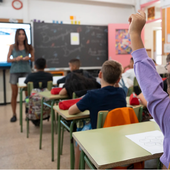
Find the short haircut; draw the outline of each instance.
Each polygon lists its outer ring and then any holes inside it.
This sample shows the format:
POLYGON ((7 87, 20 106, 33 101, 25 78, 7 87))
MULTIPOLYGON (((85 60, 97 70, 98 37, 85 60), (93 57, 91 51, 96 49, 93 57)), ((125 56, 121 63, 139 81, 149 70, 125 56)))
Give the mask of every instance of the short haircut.
POLYGON ((35 61, 35 65, 37 69, 44 69, 46 65, 46 60, 43 58, 39 58, 35 61))
POLYGON ((117 80, 121 77, 122 71, 122 65, 119 63, 113 60, 107 60, 109 61, 105 61, 102 66, 101 72, 103 73, 103 78, 107 83, 111 84, 115 84, 117 80))
POLYGON ((131 57, 131 59, 134 63, 133 57, 131 57))
POLYGON ((79 68, 80 66, 80 60, 78 59, 72 59, 68 62, 74 65, 79 68))
POLYGON ((170 54, 168 54, 166 59, 167 63, 170 62, 170 54))

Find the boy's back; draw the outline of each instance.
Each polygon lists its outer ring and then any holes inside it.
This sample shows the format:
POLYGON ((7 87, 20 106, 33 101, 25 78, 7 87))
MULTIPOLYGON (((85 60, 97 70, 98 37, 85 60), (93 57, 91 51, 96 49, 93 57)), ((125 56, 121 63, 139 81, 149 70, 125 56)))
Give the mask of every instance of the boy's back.
POLYGON ((27 76, 27 77, 25 81, 26 85, 28 82, 33 82, 34 86, 34 88, 39 88, 39 82, 42 82, 42 88, 47 88, 47 83, 48 81, 52 81, 53 80, 52 75, 52 74, 42 71, 37 71, 39 72, 31 73, 27 76))
POLYGON ((111 110, 117 108, 126 107, 126 96, 124 91, 122 88, 110 86, 107 86, 100 89, 92 90, 88 91, 88 92, 77 104, 78 109, 81 111, 88 110, 90 111, 90 115, 91 121, 92 129, 95 129, 97 124, 97 116, 99 111, 104 110, 111 110))

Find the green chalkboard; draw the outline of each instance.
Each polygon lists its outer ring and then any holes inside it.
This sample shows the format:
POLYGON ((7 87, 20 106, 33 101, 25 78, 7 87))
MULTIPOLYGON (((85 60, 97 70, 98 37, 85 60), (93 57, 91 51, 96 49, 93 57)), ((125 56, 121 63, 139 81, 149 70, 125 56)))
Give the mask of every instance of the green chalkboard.
POLYGON ((100 67, 108 58, 108 27, 106 26, 79 25, 64 24, 43 23, 34 23, 33 30, 34 37, 35 59, 42 57, 46 59, 48 68, 64 68, 68 67, 68 61, 74 58, 80 59, 82 67, 100 67), (77 37, 71 37, 72 33, 76 33, 77 37), (79 44, 73 45, 71 44, 75 42, 79 44), (79 43, 78 42, 79 39, 79 43))

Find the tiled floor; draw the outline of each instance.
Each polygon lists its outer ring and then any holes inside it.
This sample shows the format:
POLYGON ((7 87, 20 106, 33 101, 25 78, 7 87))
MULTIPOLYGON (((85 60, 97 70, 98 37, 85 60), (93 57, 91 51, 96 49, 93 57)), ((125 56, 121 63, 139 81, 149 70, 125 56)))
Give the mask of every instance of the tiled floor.
MULTIPOLYGON (((19 104, 17 110, 18 120, 14 123, 10 123, 10 119, 12 115, 11 105, 7 105, 5 106, 0 106, 0 168, 3 169, 57 169, 57 136, 55 133, 55 153, 54 162, 51 162, 51 123, 47 121, 43 121, 43 131, 42 150, 39 150, 39 128, 35 127, 30 121, 30 131, 29 138, 26 138, 26 126, 25 115, 23 121, 23 133, 20 132, 19 119, 19 104)), ((69 134, 66 130, 64 135, 64 141, 63 154, 61 157, 60 169, 69 169, 70 165, 70 151, 69 138, 69 134)))

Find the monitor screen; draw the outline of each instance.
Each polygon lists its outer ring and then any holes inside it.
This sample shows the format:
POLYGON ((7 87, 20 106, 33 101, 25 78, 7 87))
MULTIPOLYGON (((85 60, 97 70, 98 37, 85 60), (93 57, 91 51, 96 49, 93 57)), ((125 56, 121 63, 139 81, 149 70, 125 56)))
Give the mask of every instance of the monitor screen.
MULTIPOLYGON (((0 67, 7 67, 11 66, 11 63, 7 63, 7 56, 9 49, 10 45, 13 44, 14 44, 15 40, 15 33, 17 29, 21 28, 25 30, 28 40, 28 44, 31 44, 31 25, 29 24, 13 23, 0 23, 0 67)), ((12 59, 12 56, 11 57, 12 59)))

